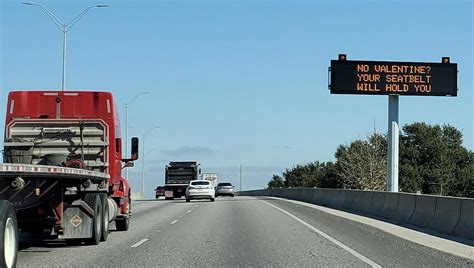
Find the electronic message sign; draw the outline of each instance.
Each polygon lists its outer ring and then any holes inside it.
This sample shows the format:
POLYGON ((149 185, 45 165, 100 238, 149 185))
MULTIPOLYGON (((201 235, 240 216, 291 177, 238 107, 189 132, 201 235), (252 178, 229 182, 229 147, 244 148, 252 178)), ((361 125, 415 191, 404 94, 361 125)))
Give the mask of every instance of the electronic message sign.
POLYGON ((457 64, 453 63, 449 63, 449 58, 443 58, 443 63, 401 62, 371 61, 353 61, 345 60, 345 55, 340 55, 340 59, 331 61, 330 74, 331 72, 330 88, 331 94, 338 94, 403 95, 438 96, 457 96, 457 64))

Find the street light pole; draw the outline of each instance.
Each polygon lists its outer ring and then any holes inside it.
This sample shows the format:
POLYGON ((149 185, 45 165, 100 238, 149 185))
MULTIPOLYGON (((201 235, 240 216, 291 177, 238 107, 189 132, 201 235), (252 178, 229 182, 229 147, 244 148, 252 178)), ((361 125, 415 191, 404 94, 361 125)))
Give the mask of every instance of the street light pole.
POLYGON ((145 154, 146 156, 145 147, 145 141, 146 137, 152 130, 160 128, 161 127, 156 126, 151 128, 143 134, 142 149, 142 162, 141 187, 141 192, 144 196, 145 192, 144 188, 145 174, 145 154))
MULTIPOLYGON (((128 109, 131 104, 140 96, 149 94, 151 92, 142 92, 137 94, 127 103, 125 103, 125 154, 124 158, 127 158, 128 156, 128 109)), ((128 181, 128 168, 126 168, 125 171, 125 177, 128 181)))
POLYGON ((127 102, 125 105, 125 156, 124 154, 123 158, 128 158, 128 108, 129 104, 127 102))
POLYGON ((63 92, 65 88, 66 76, 66 57, 67 39, 67 26, 65 26, 63 32, 63 56, 62 75, 62 81, 61 88, 63 92))
POLYGON ((90 6, 84 10, 72 20, 68 24, 64 23, 59 19, 48 9, 44 5, 32 2, 23 2, 22 4, 41 7, 43 10, 63 33, 63 56, 62 75, 62 79, 61 88, 63 92, 65 90, 66 78, 66 58, 67 38, 67 34, 70 29, 92 8, 106 8, 110 6, 106 5, 101 5, 99 4, 90 6))

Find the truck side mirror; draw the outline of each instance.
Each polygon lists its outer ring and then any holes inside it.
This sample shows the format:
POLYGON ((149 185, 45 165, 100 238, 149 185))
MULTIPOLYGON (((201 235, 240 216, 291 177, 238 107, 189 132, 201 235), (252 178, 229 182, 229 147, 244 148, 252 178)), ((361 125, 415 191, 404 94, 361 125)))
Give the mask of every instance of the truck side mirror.
POLYGON ((131 162, 126 162, 126 165, 124 166, 129 167, 134 167, 134 162, 130 161, 131 162))
POLYGON ((125 161, 125 164, 122 168, 122 169, 127 168, 134 167, 134 162, 132 161, 127 161, 126 163, 125 161))
POLYGON ((132 137, 131 142, 131 160, 137 160, 139 157, 139 139, 136 137, 132 137))

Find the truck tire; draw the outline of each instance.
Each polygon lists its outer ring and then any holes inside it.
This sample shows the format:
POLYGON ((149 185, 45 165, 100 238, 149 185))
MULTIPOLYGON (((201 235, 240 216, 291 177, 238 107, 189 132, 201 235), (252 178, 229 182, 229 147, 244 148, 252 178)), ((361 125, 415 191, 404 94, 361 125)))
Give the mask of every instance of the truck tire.
POLYGON ((98 245, 100 242, 102 235, 102 231, 103 227, 102 226, 103 218, 102 214, 103 210, 101 198, 101 194, 91 193, 85 195, 84 200, 94 211, 94 215, 91 228, 92 228, 92 237, 88 239, 85 240, 86 244, 93 245, 98 245))
POLYGON ((129 228, 130 220, 131 202, 130 197, 129 200, 129 207, 127 215, 124 216, 126 217, 119 218, 115 220, 115 224, 117 232, 118 231, 127 231, 129 228))
POLYGON ((104 194, 100 194, 101 198, 102 208, 102 232, 100 240, 102 243, 102 241, 106 241, 108 239, 109 229, 109 213, 108 198, 107 194, 103 193, 104 194))
POLYGON ((129 222, 130 220, 128 216, 125 217, 120 219, 115 220, 115 223, 117 231, 127 231, 129 228, 129 222))
POLYGON ((10 202, 6 200, 0 200, 0 237, 2 242, 0 242, 1 255, 0 258, 0 267, 14 267, 16 266, 18 250, 18 232, 17 221, 15 213, 13 208, 10 202))

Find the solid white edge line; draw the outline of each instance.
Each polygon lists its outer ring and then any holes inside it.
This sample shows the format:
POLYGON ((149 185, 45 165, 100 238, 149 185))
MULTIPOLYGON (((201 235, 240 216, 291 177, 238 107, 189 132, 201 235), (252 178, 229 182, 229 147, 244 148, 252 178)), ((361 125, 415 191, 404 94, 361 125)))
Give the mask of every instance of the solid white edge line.
POLYGON ((291 200, 277 197, 268 197, 273 200, 279 200, 299 205, 318 210, 331 215, 341 218, 360 223, 380 230, 384 232, 428 248, 471 260, 474 260, 474 247, 468 245, 463 243, 451 240, 434 235, 411 229, 409 227, 396 225, 396 224, 377 219, 372 218, 365 216, 318 205, 295 200, 291 200))
POLYGON ((303 220, 288 212, 287 211, 267 202, 262 200, 259 200, 262 202, 284 213, 295 220, 309 228, 316 233, 322 236, 333 243, 340 247, 370 266, 375 268, 379 268, 383 267, 373 261, 362 255, 356 251, 342 243, 334 238, 315 227, 311 225, 303 220))
POLYGON ((173 220, 170 224, 172 225, 176 223, 177 222, 179 221, 177 220, 173 220))
POLYGON ((139 241, 131 246, 133 248, 135 248, 139 246, 149 240, 147 239, 143 239, 139 241))

